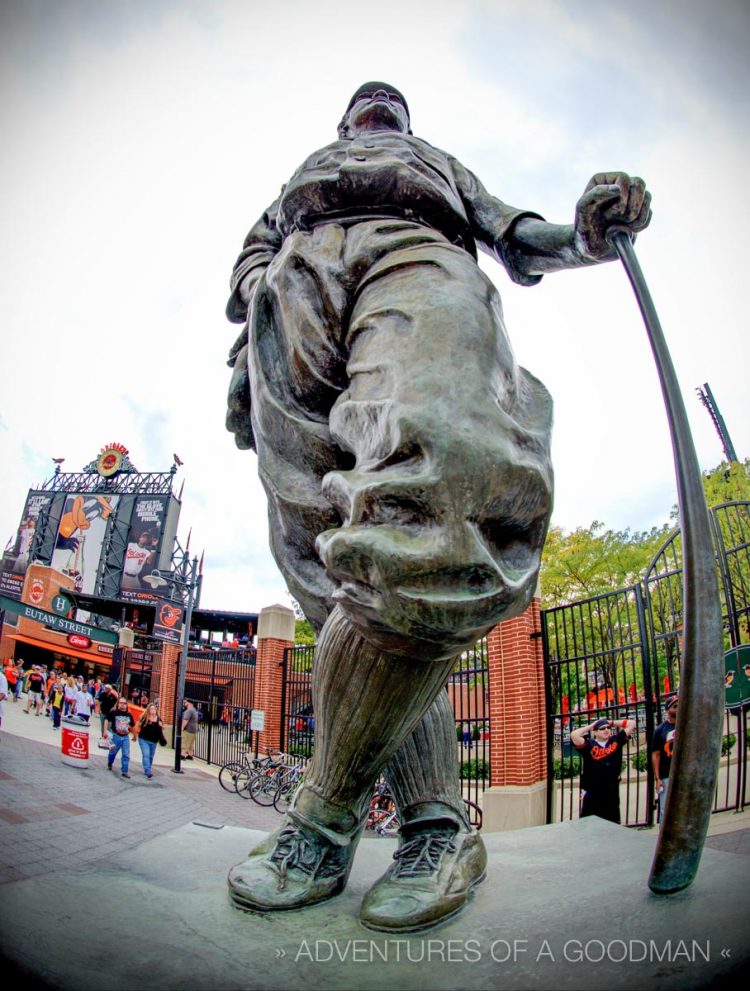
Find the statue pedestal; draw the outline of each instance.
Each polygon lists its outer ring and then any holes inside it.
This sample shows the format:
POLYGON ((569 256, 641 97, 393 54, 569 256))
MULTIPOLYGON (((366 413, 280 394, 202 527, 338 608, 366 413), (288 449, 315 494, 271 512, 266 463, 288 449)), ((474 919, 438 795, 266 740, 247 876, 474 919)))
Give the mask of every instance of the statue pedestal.
POLYGON ((367 931, 356 920, 363 893, 388 865, 396 841, 368 838, 361 842, 348 890, 332 901, 301 911, 255 915, 232 908, 227 895, 225 873, 260 839, 260 833, 236 828, 209 829, 192 823, 82 871, 5 884, 0 909, 5 955, 36 978, 61 989, 217 989, 400 989, 651 988, 697 989, 750 963, 750 942, 747 929, 750 863, 746 857, 706 850, 696 882, 688 890, 669 897, 652 896, 645 883, 657 834, 627 830, 596 818, 485 836, 490 858, 487 879, 462 914, 442 926, 422 934, 398 937, 367 931), (69 949, 85 939, 85 965, 69 949))

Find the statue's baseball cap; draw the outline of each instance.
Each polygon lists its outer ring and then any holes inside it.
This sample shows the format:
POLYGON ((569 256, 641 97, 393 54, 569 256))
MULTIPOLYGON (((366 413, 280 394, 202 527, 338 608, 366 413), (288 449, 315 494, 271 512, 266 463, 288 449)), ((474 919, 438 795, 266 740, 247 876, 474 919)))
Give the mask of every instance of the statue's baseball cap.
POLYGON ((395 87, 383 81, 371 81, 361 85, 352 96, 346 109, 347 114, 360 97, 371 95, 381 89, 394 96, 402 103, 409 117, 410 117, 408 105, 402 93, 395 87))

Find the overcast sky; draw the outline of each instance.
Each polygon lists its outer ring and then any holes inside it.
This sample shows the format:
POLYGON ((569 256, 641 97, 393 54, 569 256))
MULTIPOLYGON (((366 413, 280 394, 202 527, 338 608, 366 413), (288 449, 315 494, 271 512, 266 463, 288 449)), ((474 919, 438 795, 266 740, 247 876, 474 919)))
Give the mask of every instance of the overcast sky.
MULTIPOLYGON (((167 470, 178 452, 185 484, 180 537, 193 527, 192 548, 206 550, 203 606, 252 611, 290 599, 267 549, 266 509, 253 454, 238 451, 222 423, 229 372, 224 361, 238 329, 223 319, 229 274, 245 234, 304 157, 336 138, 336 125, 355 87, 368 79, 385 79, 400 88, 409 102, 414 133, 455 155, 502 199, 558 222, 571 222, 576 200, 594 171, 619 169, 644 176, 653 194, 654 223, 636 243, 676 366, 703 469, 723 459, 718 437, 693 389, 707 380, 713 389, 740 457, 750 454, 747 328, 742 306, 747 277, 748 60, 750 16, 744 0, 609 3, 586 0, 489 0, 482 2, 387 0, 362 5, 334 0, 0 0, 0 107, 3 142, 0 307, 2 338, 0 540, 4 546, 19 524, 26 491, 52 475, 52 457, 65 457, 64 470, 80 470, 110 441, 124 443, 140 471, 167 470)), ((537 288, 515 287, 497 264, 482 261, 503 296, 506 319, 518 360, 546 384, 555 399, 556 522, 568 529, 599 519, 616 528, 643 529, 665 521, 676 496, 666 419, 642 322, 620 264, 547 276, 537 288)))

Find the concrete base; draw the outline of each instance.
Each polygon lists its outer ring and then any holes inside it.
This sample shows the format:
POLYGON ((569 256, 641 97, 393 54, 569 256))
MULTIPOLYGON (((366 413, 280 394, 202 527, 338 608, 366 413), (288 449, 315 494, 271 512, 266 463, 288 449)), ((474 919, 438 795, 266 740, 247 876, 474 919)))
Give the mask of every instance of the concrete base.
POLYGON ((513 830, 542 825, 546 820, 546 801, 547 791, 546 782, 542 781, 530 786, 495 786, 485 790, 482 799, 484 833, 513 830))
POLYGON ((574 822, 487 836, 490 859, 488 878, 461 915, 429 933, 400 938, 366 931, 356 920, 363 893, 388 865, 395 841, 364 839, 346 892, 331 901, 302 911, 267 914, 246 914, 230 906, 224 879, 229 866, 241 860, 262 834, 248 830, 188 825, 76 874, 60 873, 4 885, 0 909, 4 954, 36 981, 59 989, 212 989, 420 989, 632 988, 697 989, 741 969, 750 962, 748 858, 706 849, 697 881, 687 891, 668 897, 653 896, 645 885, 656 833, 639 833, 591 818, 574 822))

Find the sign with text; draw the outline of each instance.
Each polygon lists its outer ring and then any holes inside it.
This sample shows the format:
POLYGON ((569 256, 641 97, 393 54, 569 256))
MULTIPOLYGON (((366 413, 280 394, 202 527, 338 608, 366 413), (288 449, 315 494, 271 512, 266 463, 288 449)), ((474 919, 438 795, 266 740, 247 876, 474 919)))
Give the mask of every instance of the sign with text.
POLYGON ((251 710, 251 714, 250 727, 251 731, 263 732, 265 728, 265 710, 251 710))
POLYGON ((47 628, 68 635, 73 634, 101 643, 116 645, 118 641, 117 635, 111 631, 107 631, 53 614, 29 605, 24 604, 0 595, 0 608, 6 609, 19 617, 29 619, 42 624, 47 628))

